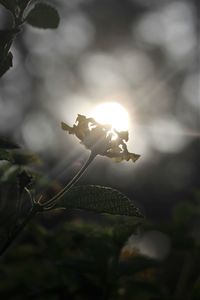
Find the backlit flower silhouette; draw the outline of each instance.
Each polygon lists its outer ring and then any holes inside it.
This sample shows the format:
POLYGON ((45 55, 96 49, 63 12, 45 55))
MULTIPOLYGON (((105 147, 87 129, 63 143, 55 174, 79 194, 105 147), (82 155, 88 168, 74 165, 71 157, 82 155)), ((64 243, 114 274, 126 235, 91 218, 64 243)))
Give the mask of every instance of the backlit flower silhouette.
POLYGON ((111 125, 106 125, 108 124, 102 125, 97 122, 92 118, 87 118, 86 116, 78 114, 78 116, 75 123, 72 127, 63 122, 61 123, 62 129, 66 131, 70 134, 74 134, 81 142, 86 148, 91 150, 94 155, 100 154, 98 155, 106 156, 113 159, 117 162, 120 162, 124 160, 128 161, 131 160, 134 162, 141 156, 134 153, 130 153, 127 148, 126 142, 128 141, 128 131, 124 131, 118 132, 117 130, 113 129, 111 125))

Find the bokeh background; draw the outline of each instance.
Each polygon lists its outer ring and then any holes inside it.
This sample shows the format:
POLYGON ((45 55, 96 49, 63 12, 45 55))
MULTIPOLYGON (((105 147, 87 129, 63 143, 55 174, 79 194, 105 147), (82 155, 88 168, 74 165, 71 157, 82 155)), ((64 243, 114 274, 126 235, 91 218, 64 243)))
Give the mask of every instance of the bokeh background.
MULTIPOLYGON (((130 123, 129 133, 130 139, 128 144, 130 151, 141 154, 141 158, 134 164, 125 162, 118 164, 99 156, 82 179, 81 183, 98 184, 112 187, 121 191, 134 200, 148 218, 160 221, 168 221, 174 207, 178 202, 191 200, 199 186, 200 180, 199 174, 200 98, 199 93, 200 65, 200 3, 196 0, 100 0, 59 0, 51 1, 59 11, 61 22, 57 30, 41 30, 25 25, 13 44, 14 66, 3 77, 0 82, 0 134, 13 137, 22 147, 30 149, 40 155, 43 161, 39 168, 50 179, 58 181, 61 185, 68 181, 82 165, 89 154, 78 142, 75 137, 66 135, 60 128, 61 120, 73 125, 78 113, 90 116, 90 112, 100 103, 114 101, 124 106, 129 113, 130 123)), ((0 29, 9 27, 11 20, 7 12, 0 6, 0 29)))

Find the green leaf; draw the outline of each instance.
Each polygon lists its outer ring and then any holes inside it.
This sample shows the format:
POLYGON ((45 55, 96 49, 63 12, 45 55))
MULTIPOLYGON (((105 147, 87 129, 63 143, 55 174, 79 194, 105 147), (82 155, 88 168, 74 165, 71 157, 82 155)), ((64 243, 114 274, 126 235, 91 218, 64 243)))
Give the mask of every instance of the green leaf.
POLYGON ((65 196, 61 204, 68 208, 83 209, 101 213, 106 213, 118 215, 125 215, 130 216, 143 217, 139 209, 135 207, 134 203, 128 198, 120 192, 112 188, 93 185, 87 186, 80 186, 72 188, 65 196))
POLYGON ((45 29, 50 28, 50 29, 57 28, 59 24, 60 19, 57 11, 55 8, 47 4, 43 3, 37 3, 34 8, 31 10, 26 18, 26 21, 31 25, 35 27, 41 28, 45 29))
POLYGON ((11 156, 10 152, 3 149, 0 149, 0 161, 3 160, 10 161, 8 162, 13 162, 12 156, 11 156))

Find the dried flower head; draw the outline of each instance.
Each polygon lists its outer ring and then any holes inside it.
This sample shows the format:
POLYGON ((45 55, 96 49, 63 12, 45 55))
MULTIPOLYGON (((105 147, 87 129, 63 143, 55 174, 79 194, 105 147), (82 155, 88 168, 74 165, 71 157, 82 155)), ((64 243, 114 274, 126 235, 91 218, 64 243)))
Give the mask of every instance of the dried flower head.
POLYGON ((128 152, 126 143, 128 140, 128 131, 123 131, 119 132, 116 130, 112 130, 111 125, 102 125, 97 122, 92 118, 87 118, 86 116, 78 114, 75 124, 71 127, 63 122, 61 123, 62 129, 66 131, 70 134, 75 134, 86 148, 91 150, 95 155, 99 154, 100 155, 106 156, 113 159, 118 162, 125 160, 127 161, 132 160, 134 163, 140 156, 140 155, 133 153, 128 152))

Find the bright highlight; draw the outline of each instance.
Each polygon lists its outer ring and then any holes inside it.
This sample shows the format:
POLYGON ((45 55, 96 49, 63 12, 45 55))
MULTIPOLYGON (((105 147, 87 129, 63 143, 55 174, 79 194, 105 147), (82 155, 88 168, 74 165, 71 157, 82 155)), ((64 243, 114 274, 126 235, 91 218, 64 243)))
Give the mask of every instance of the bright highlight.
POLYGON ((91 113, 91 115, 95 120, 101 124, 111 124, 113 128, 117 130, 118 131, 127 131, 129 127, 129 117, 128 113, 124 107, 118 103, 116 102, 106 102, 98 105, 97 105, 91 113))

